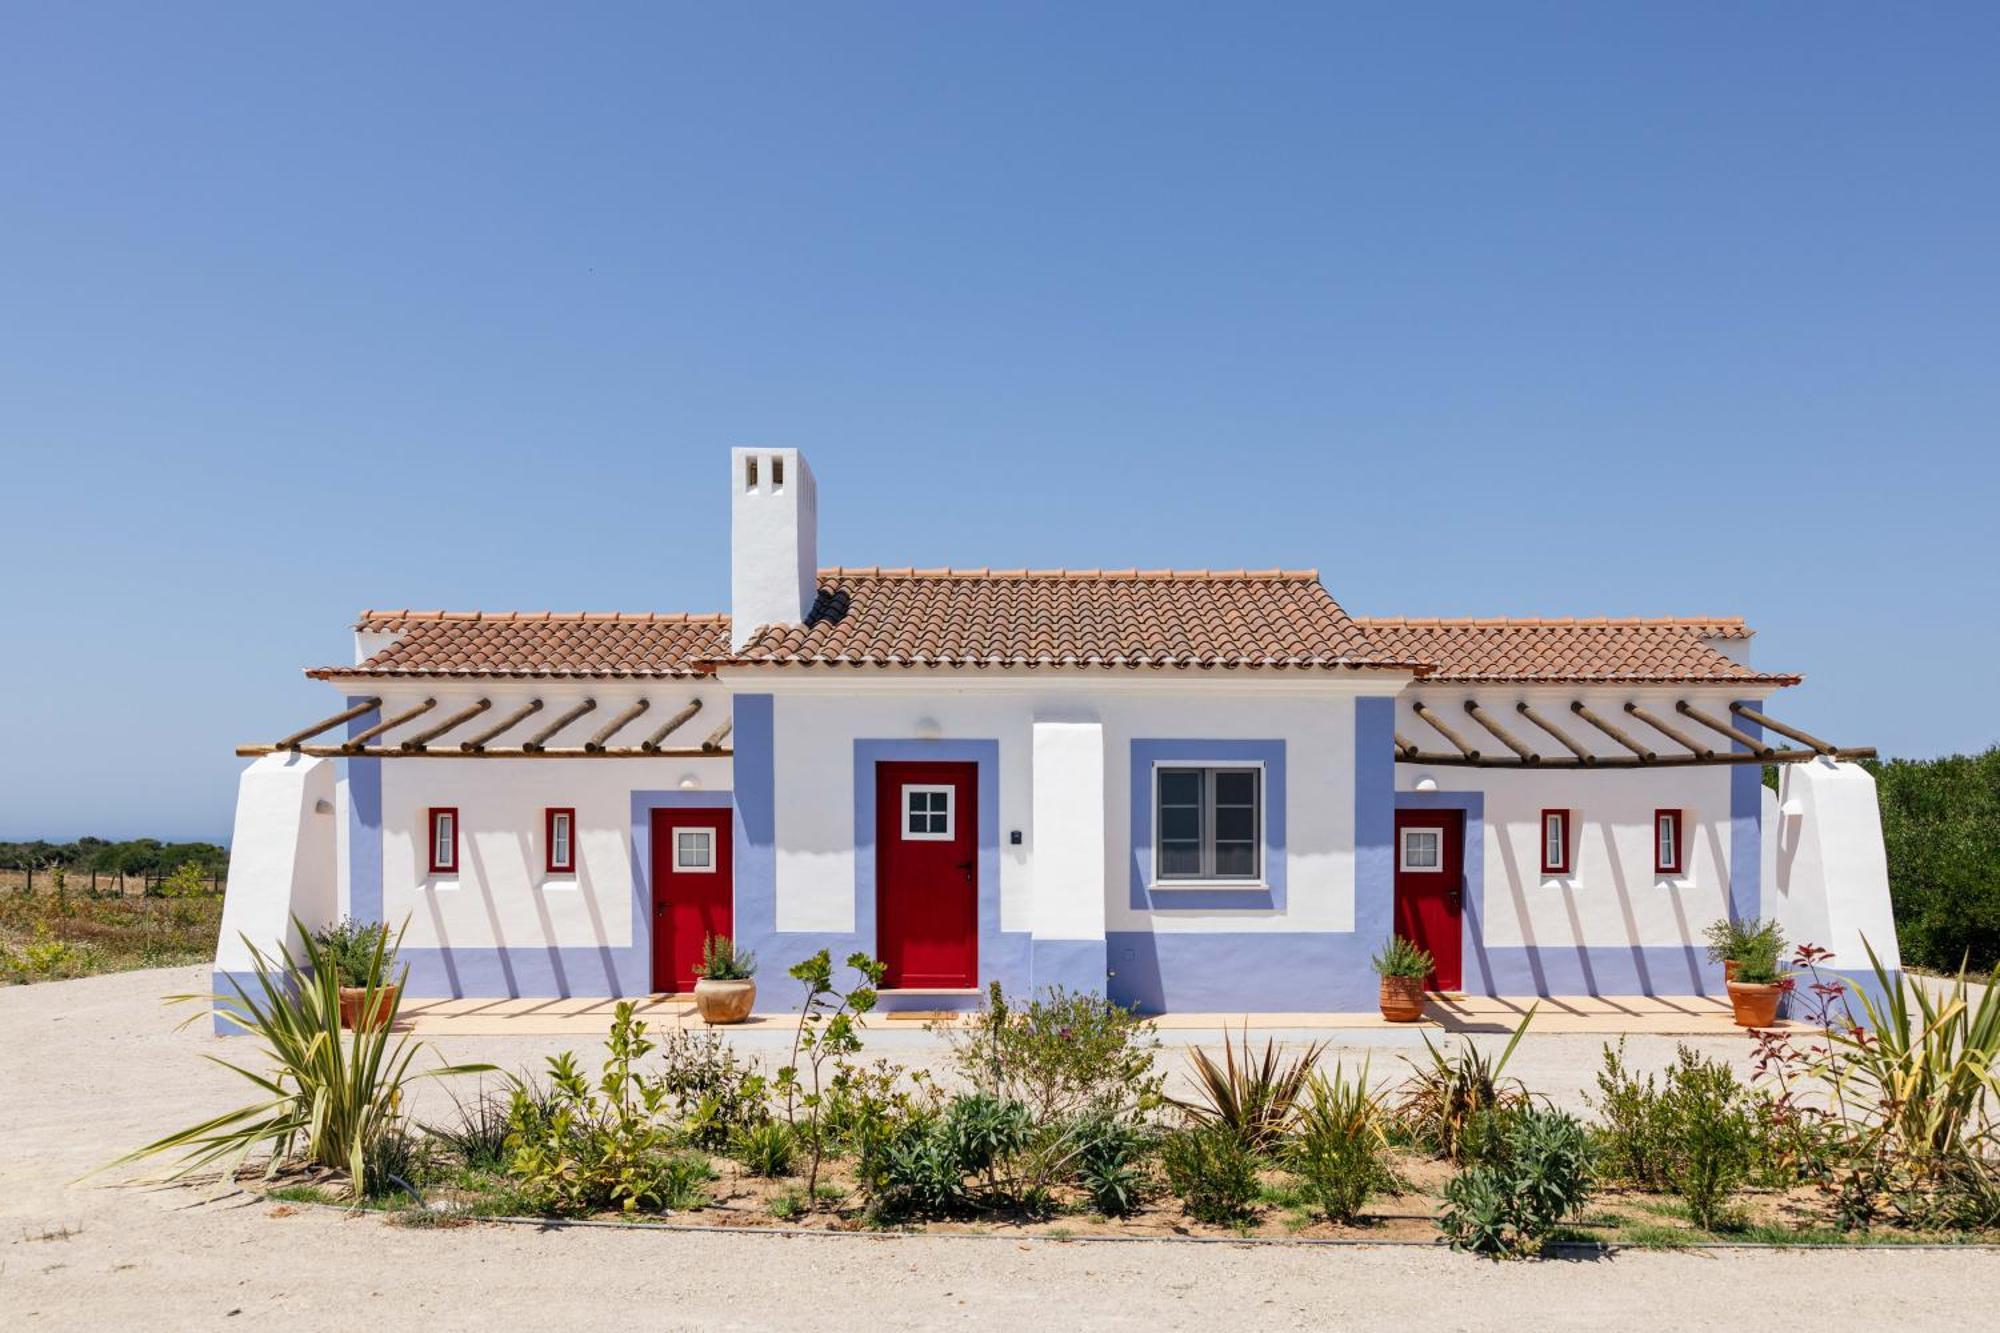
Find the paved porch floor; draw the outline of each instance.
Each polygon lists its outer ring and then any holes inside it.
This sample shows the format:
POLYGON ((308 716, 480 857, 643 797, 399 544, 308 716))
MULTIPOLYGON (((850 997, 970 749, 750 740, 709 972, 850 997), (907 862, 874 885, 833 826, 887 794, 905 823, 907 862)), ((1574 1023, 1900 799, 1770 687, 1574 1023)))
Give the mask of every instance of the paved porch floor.
MULTIPOLYGON (((1390 1024, 1377 1013, 1168 1013, 1152 1017, 1163 1035, 1236 1029, 1329 1032, 1343 1031, 1509 1033, 1532 1007, 1536 1007, 1534 1031, 1543 1033, 1723 1036, 1736 1032, 1727 999, 1712 997, 1583 996, 1513 997, 1447 995, 1431 997, 1422 1024, 1390 1024)), ((407 999, 398 1026, 423 1035, 450 1036, 604 1034, 618 1002, 608 997, 563 999, 407 999)), ((656 1028, 706 1028, 688 996, 650 996, 636 1000, 640 1015, 656 1028)), ((928 1012, 873 1013, 865 1017, 865 1026, 880 1030, 917 1029, 940 1014, 928 1012)), ((749 1033, 791 1029, 796 1019, 789 1013, 758 1013, 734 1030, 749 1033)))

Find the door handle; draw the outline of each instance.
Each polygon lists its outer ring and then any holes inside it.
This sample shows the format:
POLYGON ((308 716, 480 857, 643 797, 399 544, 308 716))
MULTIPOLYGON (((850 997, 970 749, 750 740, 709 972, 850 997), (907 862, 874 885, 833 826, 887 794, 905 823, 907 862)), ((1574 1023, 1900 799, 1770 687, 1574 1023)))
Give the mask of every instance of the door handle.
POLYGON ((966 876, 968 884, 974 882, 975 861, 971 860, 967 860, 957 863, 957 868, 961 870, 966 876))

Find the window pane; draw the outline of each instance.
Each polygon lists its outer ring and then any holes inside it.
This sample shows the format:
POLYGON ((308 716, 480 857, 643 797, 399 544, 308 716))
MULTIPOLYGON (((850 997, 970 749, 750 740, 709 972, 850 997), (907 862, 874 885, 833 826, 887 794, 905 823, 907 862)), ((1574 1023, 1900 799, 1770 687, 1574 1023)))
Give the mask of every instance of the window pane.
POLYGON ((1168 804, 1194 806, 1200 804, 1202 797, 1202 771, 1189 769, 1162 769, 1159 774, 1159 795, 1162 806, 1168 804))
POLYGON ((1160 811, 1160 827, 1162 840, 1199 843, 1201 835, 1200 809, 1193 807, 1166 807, 1160 811))
POLYGON ((1251 770, 1227 770, 1217 772, 1215 776, 1215 798, 1218 806, 1254 806, 1257 798, 1257 774, 1251 770))
POLYGON ((1405 833, 1404 852, 1404 863, 1407 869, 1436 869, 1439 864, 1438 834, 1433 830, 1410 830, 1405 833))
POLYGON ((1218 877, 1253 877, 1256 873, 1256 849, 1253 843, 1217 843, 1216 850, 1216 873, 1218 877))
POLYGON ((1545 864, 1553 867, 1563 865, 1566 851, 1566 838, 1564 834, 1564 822, 1561 816, 1552 814, 1545 818, 1545 864))
POLYGON ((1159 872, 1162 877, 1195 877, 1201 874, 1200 842, 1162 842, 1160 849, 1161 863, 1159 872))
POLYGON ((1254 841, 1256 834, 1256 812, 1253 806, 1218 806, 1215 815, 1215 834, 1218 844, 1224 842, 1249 843, 1254 841))

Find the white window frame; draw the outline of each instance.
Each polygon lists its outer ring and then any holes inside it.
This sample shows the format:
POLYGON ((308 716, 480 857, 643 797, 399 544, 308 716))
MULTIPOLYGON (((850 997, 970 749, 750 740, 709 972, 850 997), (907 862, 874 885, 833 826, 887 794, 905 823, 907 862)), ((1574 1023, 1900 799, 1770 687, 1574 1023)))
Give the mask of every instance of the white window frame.
POLYGON ((675 826, 671 829, 672 847, 672 863, 674 872, 692 874, 717 873, 717 844, 716 829, 706 826, 675 826), (682 834, 699 834, 705 839, 708 853, 707 865, 695 865, 684 863, 683 858, 682 834))
POLYGON ((1153 764, 1152 801, 1152 881, 1157 888, 1265 888, 1266 865, 1265 851, 1267 783, 1263 761, 1201 761, 1161 760, 1153 764), (1202 803, 1201 870, 1193 875, 1168 875, 1163 872, 1163 820, 1161 816, 1161 779, 1164 771, 1200 771, 1203 775, 1202 803), (1255 864, 1247 875, 1222 875, 1215 872, 1214 808, 1215 777, 1218 772, 1250 772, 1255 778, 1254 825, 1251 841, 1255 864))
POLYGON ((1399 838, 1399 870, 1408 873, 1444 873, 1443 847, 1445 830, 1436 826, 1412 826, 1402 829, 1399 838), (1410 847, 1412 835, 1426 835, 1435 841, 1435 863, 1428 865, 1414 864, 1410 858, 1410 847))
MULTIPOLYGON (((902 841, 951 841, 955 839, 956 787, 952 784, 902 784, 899 799, 899 830, 902 841), (918 794, 943 794, 945 798, 943 813, 945 817, 943 831, 912 832, 910 828, 911 795, 918 794)), ((926 825, 938 811, 926 810, 926 825)))

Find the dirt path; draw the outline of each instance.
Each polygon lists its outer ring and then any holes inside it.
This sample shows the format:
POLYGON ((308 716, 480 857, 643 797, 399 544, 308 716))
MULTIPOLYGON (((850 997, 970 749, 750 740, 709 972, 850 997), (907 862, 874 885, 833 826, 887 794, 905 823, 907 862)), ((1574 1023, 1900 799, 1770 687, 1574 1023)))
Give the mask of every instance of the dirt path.
MULTIPOLYGON (((229 1199, 207 1204, 185 1191, 70 1182, 133 1143, 242 1102, 235 1077, 199 1059, 203 1052, 245 1053, 246 1044, 209 1038, 204 1023, 179 1032, 159 996, 205 985, 205 970, 178 968, 0 990, 0 1328, 263 1328, 273 1318, 430 1329, 628 1325, 663 1328, 802 1329, 956 1327, 1063 1328, 1493 1328, 1718 1327, 1804 1319, 1913 1328, 1978 1326, 2000 1275, 2000 1253, 1915 1251, 1625 1254, 1606 1260, 1495 1265, 1423 1248, 1316 1249, 889 1237, 796 1238, 495 1227, 410 1232, 364 1218, 229 1199)), ((1521 1072, 1537 1087, 1573 1101, 1596 1069, 1597 1039, 1550 1037, 1524 1042, 1521 1072)), ((563 1044, 559 1039, 486 1038, 452 1043, 445 1055, 519 1065, 563 1044)), ((1656 1068, 1672 1056, 1671 1040, 1633 1039, 1632 1063, 1656 1068)), ((1400 1067, 1377 1046, 1376 1069, 1400 1067)))

